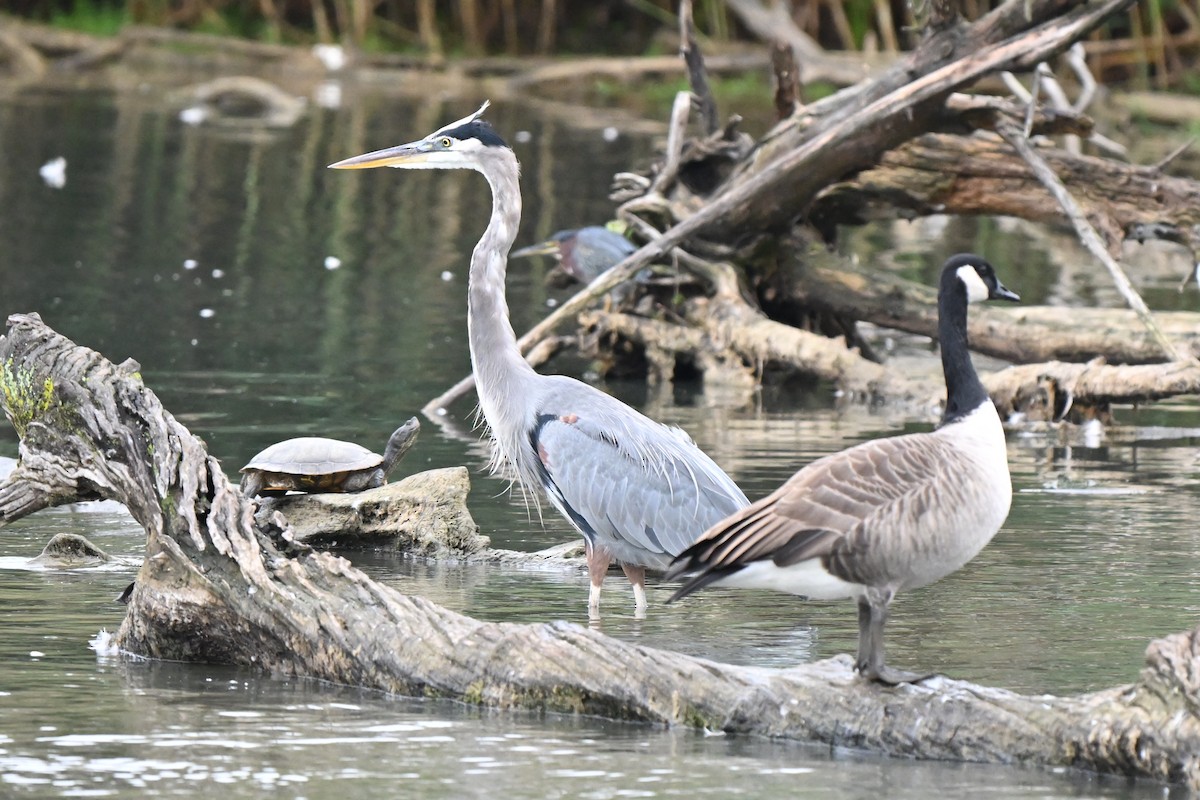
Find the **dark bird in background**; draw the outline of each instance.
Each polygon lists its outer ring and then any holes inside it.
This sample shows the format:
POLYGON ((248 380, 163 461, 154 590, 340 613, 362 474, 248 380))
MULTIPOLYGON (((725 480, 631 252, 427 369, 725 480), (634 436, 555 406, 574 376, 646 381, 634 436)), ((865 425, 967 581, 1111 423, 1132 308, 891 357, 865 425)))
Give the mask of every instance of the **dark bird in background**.
POLYGON ((1012 495, 1003 428, 998 415, 971 362, 967 340, 967 304, 989 299, 1018 300, 1018 296, 999 283, 992 265, 977 255, 959 254, 945 262, 939 284, 939 337, 948 398, 937 430, 873 440, 811 462, 775 492, 716 524, 676 558, 665 578, 688 577, 671 601, 710 585, 773 589, 814 599, 854 598, 858 604, 859 640, 856 668, 864 678, 890 684, 919 681, 929 675, 907 672, 885 666, 883 632, 890 604, 897 592, 925 586, 959 569, 983 549, 1006 520, 1012 495))
POLYGON ((512 252, 509 258, 518 258, 542 255, 554 256, 563 273, 580 282, 588 284, 597 277, 636 251, 637 247, 625 237, 602 226, 588 226, 583 228, 560 230, 544 241, 512 252))

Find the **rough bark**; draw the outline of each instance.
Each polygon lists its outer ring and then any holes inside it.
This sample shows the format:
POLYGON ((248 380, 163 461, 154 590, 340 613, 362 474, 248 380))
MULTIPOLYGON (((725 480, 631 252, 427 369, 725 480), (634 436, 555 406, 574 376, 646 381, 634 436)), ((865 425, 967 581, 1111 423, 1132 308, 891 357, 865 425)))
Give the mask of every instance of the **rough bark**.
MULTIPOLYGON (((729 297, 688 301, 683 308, 683 324, 616 312, 595 311, 580 316, 581 324, 594 335, 614 335, 633 342, 645 351, 651 382, 669 382, 681 360, 703 369, 707 381, 746 386, 755 371, 788 369, 832 383, 843 397, 901 408, 936 409, 945 394, 941 374, 932 368, 925 374, 912 373, 910 364, 904 372, 867 360, 843 342, 770 320, 745 303, 729 297)), ((1050 361, 1013 366, 982 377, 1003 418, 1020 412, 1029 421, 1082 421, 1096 417, 1107 419, 1111 405, 1139 403, 1200 393, 1200 368, 1193 361, 1148 365, 1109 365, 1099 358, 1085 364, 1050 361)), ((1031 338, 1031 326, 1023 326, 1019 318, 972 322, 985 344, 993 326, 1021 328, 1031 338)), ((1032 330, 1052 329, 1057 308, 1026 309, 1041 318, 1032 330)), ((1136 328, 1132 312, 1109 312, 1126 316, 1122 321, 1136 328)), ((1003 353, 1003 348, 985 346, 976 349, 1003 353)), ((1070 337, 1058 336, 1060 345, 1070 337)), ((1092 338, 1085 331, 1078 338, 1092 338)))
MULTIPOLYGON (((1066 221, 1060 206, 1019 156, 997 138, 927 133, 883 155, 878 164, 824 190, 813 209, 814 217, 835 219, 843 223, 895 218, 898 213, 910 217, 938 214, 967 215, 981 214, 1013 216, 1035 221, 1066 221)), ((1067 186, 1090 220, 1100 228, 1110 246, 1153 225, 1169 226, 1183 235, 1194 250, 1200 252, 1200 239, 1194 232, 1200 221, 1200 182, 1166 174, 1156 165, 1142 166, 1089 156, 1073 155, 1057 148, 1042 148, 1038 151, 1067 186)))
POLYGON ((480 622, 373 582, 343 559, 290 542, 278 526, 255 527, 252 503, 227 481, 218 464, 143 384, 131 361, 119 367, 48 329, 35 315, 16 315, 0 343, 6 386, 36 390, 6 392, 5 412, 22 433, 19 465, 0 486, 0 526, 46 506, 99 496, 121 501, 147 532, 147 553, 117 639, 121 649, 143 656, 254 667, 274 675, 301 675, 407 695, 449 697, 484 706, 539 709, 770 735, 912 757, 1072 766, 1200 786, 1200 686, 1193 667, 1200 656, 1200 629, 1153 641, 1147 650, 1147 666, 1131 685, 1075 697, 1027 696, 940 677, 915 686, 885 688, 858 680, 847 655, 786 670, 737 667, 625 643, 564 622, 524 625, 480 622))

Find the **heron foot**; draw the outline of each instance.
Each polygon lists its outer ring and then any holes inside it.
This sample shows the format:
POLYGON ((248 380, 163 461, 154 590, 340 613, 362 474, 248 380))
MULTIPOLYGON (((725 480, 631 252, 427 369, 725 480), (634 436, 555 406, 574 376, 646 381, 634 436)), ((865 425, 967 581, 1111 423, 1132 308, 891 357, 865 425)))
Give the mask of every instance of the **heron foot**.
POLYGON ((626 564, 621 564, 622 568, 632 587, 635 603, 635 611, 640 611, 643 615, 648 604, 645 588, 646 572, 644 567, 634 566, 626 564))

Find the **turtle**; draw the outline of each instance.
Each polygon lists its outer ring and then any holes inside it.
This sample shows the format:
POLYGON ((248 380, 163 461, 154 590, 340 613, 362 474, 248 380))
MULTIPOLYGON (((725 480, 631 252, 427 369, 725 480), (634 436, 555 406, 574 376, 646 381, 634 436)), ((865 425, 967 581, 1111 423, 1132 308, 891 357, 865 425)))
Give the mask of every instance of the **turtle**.
POLYGON ((241 490, 246 497, 283 495, 289 491, 308 492, 357 492, 383 485, 387 482, 387 475, 416 441, 421 425, 414 416, 393 432, 382 456, 358 444, 324 437, 302 437, 289 439, 270 446, 255 456, 241 470, 241 490))

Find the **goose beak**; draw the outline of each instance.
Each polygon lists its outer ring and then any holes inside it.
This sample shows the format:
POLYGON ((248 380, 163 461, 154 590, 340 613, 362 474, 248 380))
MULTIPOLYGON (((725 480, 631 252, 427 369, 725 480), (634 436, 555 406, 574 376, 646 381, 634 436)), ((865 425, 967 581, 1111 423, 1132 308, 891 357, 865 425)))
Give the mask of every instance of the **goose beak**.
POLYGON ((425 140, 412 142, 348 158, 329 165, 330 169, 365 169, 389 166, 399 168, 418 168, 429 162, 433 143, 425 140))
POLYGON ((510 254, 510 258, 515 258, 542 255, 559 255, 559 244, 551 239, 543 242, 525 247, 515 251, 510 254))
POLYGON ((1015 302, 1019 302, 1020 298, 1018 294, 1008 289, 997 281, 996 286, 989 294, 989 299, 996 300, 1005 300, 1015 302))

